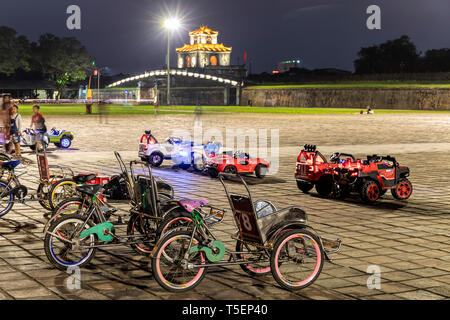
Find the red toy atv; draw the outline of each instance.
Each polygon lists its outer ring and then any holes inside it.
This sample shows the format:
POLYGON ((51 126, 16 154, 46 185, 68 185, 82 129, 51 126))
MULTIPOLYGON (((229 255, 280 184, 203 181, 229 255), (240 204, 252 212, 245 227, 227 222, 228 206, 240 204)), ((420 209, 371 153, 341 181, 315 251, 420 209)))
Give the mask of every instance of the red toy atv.
POLYGON ((220 172, 235 174, 237 173, 242 174, 247 174, 254 173, 259 178, 264 178, 268 172, 269 168, 269 164, 266 160, 259 158, 254 158, 250 157, 247 153, 239 152, 227 151, 208 159, 206 163, 206 168, 208 172, 211 177, 217 177, 220 172))
POLYGON ((309 191, 315 186, 317 192, 323 196, 328 196, 331 194, 337 198, 345 198, 351 192, 358 192, 362 200, 366 202, 375 202, 390 189, 393 197, 399 200, 406 200, 411 196, 413 189, 411 182, 407 178, 409 175, 409 168, 400 166, 394 157, 373 155, 367 156, 367 160, 363 161, 359 159, 355 159, 353 155, 341 153, 334 153, 331 157, 329 163, 325 158, 313 145, 305 145, 303 149, 298 156, 295 176, 298 188, 305 193, 309 191))

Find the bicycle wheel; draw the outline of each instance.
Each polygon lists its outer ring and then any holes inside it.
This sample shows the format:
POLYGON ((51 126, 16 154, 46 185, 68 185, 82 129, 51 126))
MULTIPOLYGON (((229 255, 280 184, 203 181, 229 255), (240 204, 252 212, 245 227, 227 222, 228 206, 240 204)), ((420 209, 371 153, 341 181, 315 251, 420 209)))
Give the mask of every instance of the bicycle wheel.
POLYGON ((275 244, 271 257, 271 268, 274 279, 284 288, 292 290, 297 290, 302 289, 312 284, 319 276, 323 266, 324 254, 323 249, 317 236, 309 231, 302 229, 297 230, 292 230, 282 234, 275 244))
POLYGON ((11 189, 6 181, 0 181, 0 217, 2 217, 8 213, 12 208, 14 204, 14 195, 12 194, 1 196, 2 195, 10 191, 11 189))
POLYGON ((250 245, 238 240, 236 243, 236 252, 242 252, 249 251, 249 253, 244 255, 245 254, 236 254, 238 259, 250 259, 254 261, 248 264, 240 264, 241 269, 251 276, 262 276, 267 274, 271 271, 270 264, 270 260, 267 255, 264 251, 250 245))
POLYGON ((52 208, 49 203, 48 199, 48 195, 50 191, 52 186, 51 185, 47 183, 41 182, 38 187, 37 192, 37 196, 39 200, 40 205, 45 209, 51 211, 52 211, 52 208))
POLYGON ((188 228, 193 225, 193 220, 192 215, 184 210, 180 209, 175 209, 167 214, 159 225, 156 234, 158 239, 164 236, 168 231, 180 228, 188 228))
POLYGON ((132 214, 128 222, 127 227, 127 235, 129 236, 129 240, 134 243, 130 244, 131 248, 137 253, 141 255, 147 256, 151 253, 156 242, 155 236, 156 228, 156 224, 154 220, 147 217, 136 214, 132 214))
MULTIPOLYGON (((153 275, 160 286, 169 291, 174 292, 183 292, 192 289, 198 285, 204 277, 206 273, 206 267, 197 267, 189 268, 187 264, 202 265, 206 264, 205 254, 202 252, 189 253, 187 261, 185 258, 192 235, 192 233, 185 231, 175 231, 172 233, 168 233, 160 242, 153 256, 152 265, 153 275)), ((192 246, 198 244, 199 240, 194 237, 192 242, 192 246)))
POLYGON ((62 201, 66 199, 79 196, 79 194, 76 190, 77 183, 71 179, 64 179, 54 183, 50 191, 48 201, 50 206, 52 210, 62 201))
POLYGON ((58 204, 55 207, 52 212, 52 217, 76 213, 82 215, 83 212, 88 208, 89 204, 86 200, 85 202, 82 198, 69 198, 62 201, 58 204))
POLYGON ((96 240, 95 235, 91 234, 83 239, 79 239, 79 235, 81 234, 82 225, 85 224, 83 229, 87 229, 95 225, 90 221, 85 222, 78 214, 71 214, 63 217, 54 222, 49 228, 44 239, 44 247, 45 253, 49 261, 61 270, 65 270, 70 266, 76 266, 81 267, 89 263, 94 256, 96 249, 94 246, 96 245, 96 240), (74 240, 78 240, 76 246, 74 240))

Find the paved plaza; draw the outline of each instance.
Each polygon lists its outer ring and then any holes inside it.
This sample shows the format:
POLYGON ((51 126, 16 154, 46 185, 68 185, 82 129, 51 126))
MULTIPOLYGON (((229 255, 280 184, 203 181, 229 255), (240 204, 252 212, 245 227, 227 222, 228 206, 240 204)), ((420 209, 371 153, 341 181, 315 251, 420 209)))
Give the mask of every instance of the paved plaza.
MULTIPOLYGON (((309 214, 309 223, 323 236, 342 239, 343 245, 340 253, 332 256, 333 263, 326 262, 318 280, 308 288, 297 292, 290 292, 280 288, 270 274, 260 278, 251 278, 237 266, 212 268, 199 286, 187 293, 175 294, 163 290, 152 277, 148 257, 138 256, 128 247, 98 251, 90 266, 81 270, 81 290, 69 290, 66 285, 68 274, 55 268, 48 262, 43 249, 43 228, 50 214, 36 202, 30 201, 25 204, 15 204, 13 210, 0 221, 0 299, 267 299, 449 299, 450 294, 450 114, 309 115, 239 114, 202 115, 203 129, 216 128, 225 133, 226 128, 239 129, 279 129, 279 172, 262 180, 247 177, 254 199, 269 199, 279 208, 291 205, 301 206, 309 214), (298 190, 294 178, 295 163, 302 144, 318 144, 318 148, 327 158, 335 151, 351 153, 362 158, 369 154, 389 154, 396 157, 400 164, 410 167, 414 191, 410 199, 404 202, 395 200, 389 192, 375 205, 364 205, 356 195, 344 200, 336 200, 319 197, 315 190, 306 195, 298 190), (367 289, 368 266, 378 266, 381 271, 381 289, 367 289)), ((120 170, 112 151, 119 151, 126 162, 136 159, 139 139, 145 129, 150 129, 160 141, 172 134, 175 128, 192 130, 195 115, 109 116, 105 125, 95 116, 47 116, 48 127, 54 126, 74 132, 75 138, 71 150, 57 150, 51 145, 49 152, 49 163, 70 166, 77 172, 96 172, 107 175, 116 174, 120 170)), ((220 207, 230 209, 220 181, 205 175, 174 169, 169 161, 153 172, 173 185, 177 197, 203 198, 220 207)), ((235 243, 230 237, 236 231, 229 210, 224 222, 215 227, 216 235, 225 241, 228 249, 234 249, 235 243)), ((27 152, 26 157, 33 160, 33 164, 17 172, 29 171, 19 179, 31 190, 37 189, 38 173, 34 155, 27 152)), ((128 205, 119 204, 120 213, 126 217, 128 205)), ((118 233, 125 233, 124 228, 119 228, 118 233)), ((30 120, 24 116, 24 124, 30 120)))

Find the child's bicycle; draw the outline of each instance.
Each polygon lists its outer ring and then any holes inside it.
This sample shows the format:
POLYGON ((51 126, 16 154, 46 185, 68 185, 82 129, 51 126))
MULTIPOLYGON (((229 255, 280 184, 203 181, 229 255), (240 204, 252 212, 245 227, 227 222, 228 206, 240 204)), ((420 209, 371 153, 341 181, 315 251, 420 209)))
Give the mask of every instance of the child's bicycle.
POLYGON ((307 215, 301 208, 293 206, 277 211, 274 205, 267 201, 259 201, 253 202, 249 188, 241 176, 237 175, 248 194, 230 194, 223 178, 232 175, 222 173, 218 176, 223 185, 233 213, 238 232, 233 238, 236 242, 236 251, 228 251, 222 242, 215 237, 205 220, 204 216, 197 208, 192 211, 194 222, 191 228, 182 228, 168 232, 163 236, 155 247, 151 255, 152 259, 151 263, 154 276, 157 282, 168 291, 177 292, 187 291, 197 286, 204 277, 208 267, 238 265, 245 271, 251 275, 258 276, 271 272, 276 281, 284 288, 292 290, 302 289, 312 284, 320 275, 324 260, 328 259, 328 254, 336 253, 340 250, 341 240, 326 240, 320 237, 312 228, 307 225, 307 215))

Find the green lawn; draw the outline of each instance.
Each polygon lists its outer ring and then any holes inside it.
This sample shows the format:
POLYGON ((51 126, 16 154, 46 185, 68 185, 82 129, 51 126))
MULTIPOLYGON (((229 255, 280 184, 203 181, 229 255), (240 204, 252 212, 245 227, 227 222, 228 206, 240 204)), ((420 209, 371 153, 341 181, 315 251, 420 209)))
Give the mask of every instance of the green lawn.
MULTIPOLYGON (((279 107, 257 107, 235 106, 205 106, 201 108, 203 113, 267 113, 290 114, 347 114, 358 113, 361 109, 353 108, 301 108, 279 107)), ((45 115, 76 115, 85 114, 86 109, 84 105, 53 105, 41 105, 41 112, 45 115)), ((155 114, 154 107, 151 105, 147 106, 141 105, 134 106, 110 105, 107 108, 109 114, 155 114)), ((195 110, 196 106, 159 106, 158 114, 192 114, 195 110)), ((376 108, 374 113, 437 113, 450 113, 450 111, 433 111, 411 110, 381 109, 376 108)), ((32 115, 32 105, 20 105, 19 112, 23 115, 32 115)), ((93 109, 93 113, 98 115, 98 108, 94 104, 93 109)))
POLYGON ((350 88, 354 87, 357 88, 366 87, 371 88, 375 87, 398 88, 450 88, 450 83, 432 82, 397 82, 393 81, 391 82, 367 82, 341 83, 319 84, 313 84, 291 85, 287 84, 283 85, 275 84, 269 85, 253 86, 249 86, 246 88, 257 89, 278 89, 301 88, 350 88))

